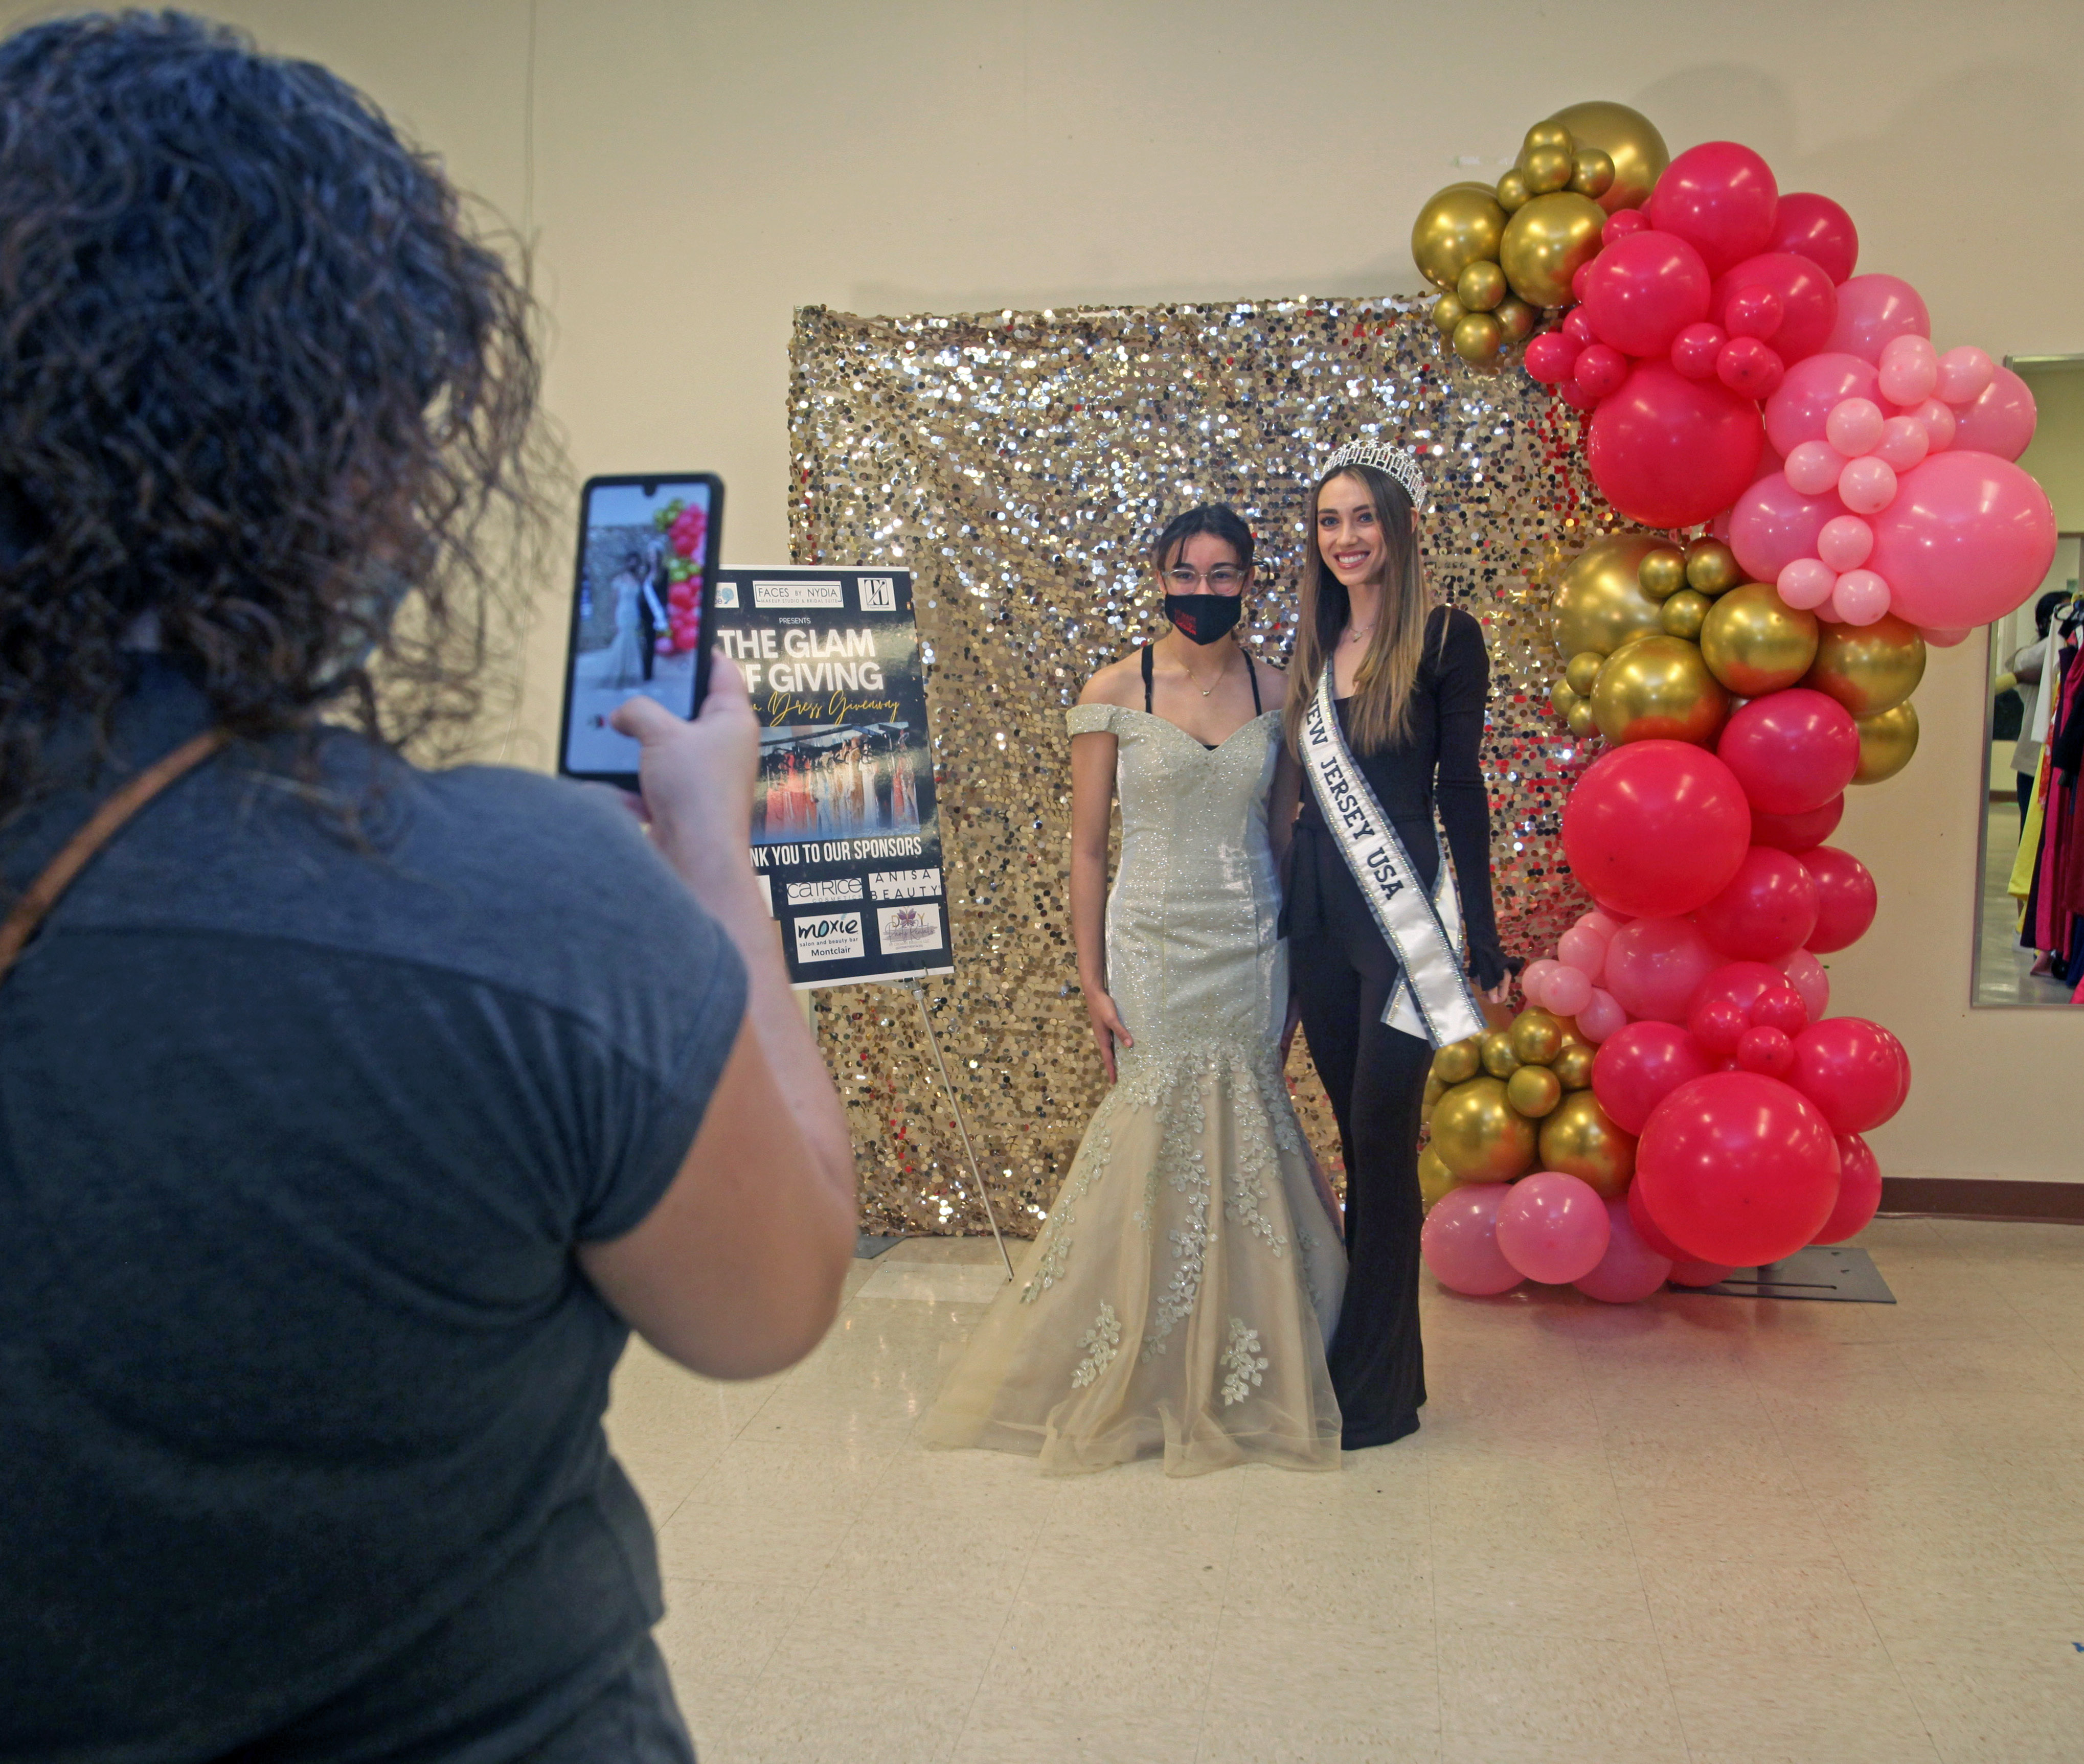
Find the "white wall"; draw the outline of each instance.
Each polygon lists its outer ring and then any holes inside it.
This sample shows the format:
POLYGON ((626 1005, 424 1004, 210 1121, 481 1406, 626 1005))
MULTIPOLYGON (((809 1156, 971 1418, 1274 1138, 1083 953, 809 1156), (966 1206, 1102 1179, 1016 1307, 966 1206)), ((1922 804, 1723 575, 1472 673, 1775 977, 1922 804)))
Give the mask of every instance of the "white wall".
MULTIPOLYGON (((1763 150, 1787 188, 1819 188, 1846 204, 1862 230, 1863 264, 1908 276, 1928 297, 1942 345, 1973 340, 1995 353, 2084 352, 2084 9, 2073 0, 1676 6, 1650 0, 1452 8, 1349 0, 1142 0, 705 5, 658 0, 249 0, 221 9, 278 49, 324 58, 361 84, 540 243, 540 287, 557 324, 548 397, 580 471, 713 466, 729 480, 728 558, 748 564, 786 554, 786 345, 795 305, 886 312, 1413 289, 1408 223, 1431 189, 1509 159, 1526 125, 1569 101, 1612 96, 1647 111, 1675 147, 1728 136, 1763 150)), ((2084 1056, 2084 1017, 1969 1011, 1984 662, 1975 643, 1938 656, 1919 698, 1925 745, 1897 784, 1858 794, 1841 835, 1877 872, 1883 906, 1870 937, 1832 964, 1840 1005, 1887 1021, 1909 1044, 1920 1070, 1912 1102, 1876 1142, 1891 1172, 2084 1178, 2071 1077, 2084 1056)), ((557 628, 548 620, 534 649, 516 757, 543 763, 553 732, 557 628)))

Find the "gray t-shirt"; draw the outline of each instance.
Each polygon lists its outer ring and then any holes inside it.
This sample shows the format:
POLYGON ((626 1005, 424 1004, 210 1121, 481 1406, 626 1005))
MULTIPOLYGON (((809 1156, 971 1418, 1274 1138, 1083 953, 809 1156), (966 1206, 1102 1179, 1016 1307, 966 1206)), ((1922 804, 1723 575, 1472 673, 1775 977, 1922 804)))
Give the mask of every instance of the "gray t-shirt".
MULTIPOLYGON (((578 1270, 573 1246, 633 1229, 664 1192, 693 1140, 743 1013, 744 974, 735 951, 612 801, 574 785, 499 768, 419 772, 344 734, 327 739, 323 778, 366 814, 363 849, 252 760, 226 755, 149 806, 79 879, 0 990, 0 1756, 12 1760, 205 1760, 264 1740, 269 1759, 502 1759, 557 1727, 627 1662, 661 1608, 650 1527, 600 1429, 610 1373, 628 1333, 578 1270)), ((149 756, 202 725, 200 696, 155 662, 120 719, 121 747, 149 756)), ((19 889, 83 815, 79 798, 53 801, 0 834, 0 874, 19 889)))

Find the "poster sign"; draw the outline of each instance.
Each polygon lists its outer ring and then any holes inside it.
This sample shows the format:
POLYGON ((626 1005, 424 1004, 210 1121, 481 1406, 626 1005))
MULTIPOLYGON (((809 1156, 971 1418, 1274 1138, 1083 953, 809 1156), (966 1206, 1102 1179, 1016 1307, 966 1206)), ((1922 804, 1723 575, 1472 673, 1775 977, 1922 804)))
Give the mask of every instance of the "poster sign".
POLYGON ((952 963, 924 692, 909 572, 880 569, 777 568, 720 570, 715 577, 714 642, 743 672, 763 734, 752 832, 753 861, 782 937, 792 983, 801 989, 951 971, 952 963))

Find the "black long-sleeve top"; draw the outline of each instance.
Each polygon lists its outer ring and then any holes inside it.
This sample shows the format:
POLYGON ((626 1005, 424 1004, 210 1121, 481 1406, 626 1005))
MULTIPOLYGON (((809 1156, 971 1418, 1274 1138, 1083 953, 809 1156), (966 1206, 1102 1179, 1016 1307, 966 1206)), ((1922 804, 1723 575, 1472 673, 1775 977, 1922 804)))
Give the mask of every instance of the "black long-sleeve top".
MULTIPOLYGON (((1488 658, 1480 624, 1464 611, 1441 607, 1429 615, 1424 653, 1412 691, 1410 734, 1378 752, 1354 756, 1384 813, 1395 824, 1416 870, 1429 888, 1438 874, 1434 824, 1435 803, 1457 877, 1470 963, 1479 986, 1488 989, 1506 975, 1491 891, 1489 810, 1480 761, 1488 687, 1488 658)), ((1307 781, 1294 840, 1282 929, 1292 937, 1324 937, 1340 943, 1360 972, 1385 971, 1394 961, 1307 781)), ((1350 734, 1349 699, 1337 704, 1342 727, 1350 734)), ((1289 714, 1299 717, 1307 707, 1293 706, 1289 714)))

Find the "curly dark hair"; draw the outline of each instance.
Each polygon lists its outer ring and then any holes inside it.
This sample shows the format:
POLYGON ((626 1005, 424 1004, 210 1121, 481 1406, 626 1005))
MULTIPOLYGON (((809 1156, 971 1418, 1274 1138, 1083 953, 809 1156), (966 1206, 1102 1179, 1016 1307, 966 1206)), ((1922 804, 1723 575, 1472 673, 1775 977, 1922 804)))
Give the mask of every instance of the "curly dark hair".
POLYGON ((541 521, 527 465, 540 374, 525 280, 470 220, 436 160, 405 143, 372 103, 321 66, 263 55, 240 33, 185 15, 136 13, 81 16, 24 29, 0 44, 0 821, 49 788, 49 739, 61 721, 87 714, 102 728, 133 673, 125 644, 155 621, 160 650, 196 678, 224 725, 248 738, 344 720, 392 747, 459 734, 481 710, 485 661, 510 624, 486 535, 533 532, 541 521))

